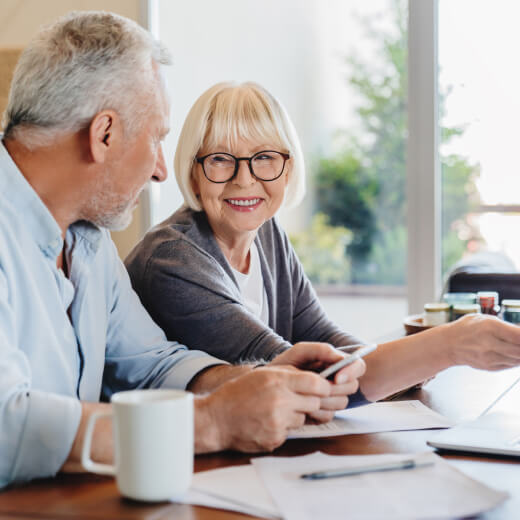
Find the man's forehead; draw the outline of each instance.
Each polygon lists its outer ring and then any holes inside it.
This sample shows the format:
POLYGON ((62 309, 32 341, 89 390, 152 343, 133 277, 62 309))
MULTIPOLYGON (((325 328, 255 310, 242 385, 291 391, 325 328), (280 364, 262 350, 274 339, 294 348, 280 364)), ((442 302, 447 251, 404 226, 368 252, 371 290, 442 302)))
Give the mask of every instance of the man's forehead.
POLYGON ((170 102, 168 93, 162 84, 156 82, 155 91, 153 94, 155 98, 154 109, 153 109, 157 127, 157 129, 161 135, 166 135, 170 129, 170 102))

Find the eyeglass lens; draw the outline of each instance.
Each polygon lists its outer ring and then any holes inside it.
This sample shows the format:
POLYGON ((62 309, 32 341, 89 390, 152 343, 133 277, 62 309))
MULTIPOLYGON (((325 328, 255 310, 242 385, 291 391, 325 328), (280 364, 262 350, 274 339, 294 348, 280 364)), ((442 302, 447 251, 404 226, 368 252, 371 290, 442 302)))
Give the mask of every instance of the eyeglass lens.
MULTIPOLYGON (((250 164, 253 174, 258 178, 262 180, 273 180, 280 176, 283 170, 285 161, 284 157, 281 153, 273 151, 264 151, 256 154, 251 158, 250 164)), ((224 182, 233 177, 238 159, 232 155, 224 153, 216 153, 207 156, 204 160, 203 165, 205 173, 210 180, 216 182, 224 182)))

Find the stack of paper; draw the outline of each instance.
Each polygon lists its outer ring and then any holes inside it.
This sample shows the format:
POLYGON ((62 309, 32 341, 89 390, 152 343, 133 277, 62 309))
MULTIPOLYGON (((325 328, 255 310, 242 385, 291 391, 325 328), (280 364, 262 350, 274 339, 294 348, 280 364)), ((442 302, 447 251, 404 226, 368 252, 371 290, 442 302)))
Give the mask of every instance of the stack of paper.
POLYGON ((509 495, 491 488, 467 476, 432 452, 413 455, 393 454, 358 456, 332 456, 317 452, 306 456, 291 458, 267 457, 254 459, 253 463, 264 485, 269 491, 283 518, 287 520, 309 520, 319 518, 331 520, 348 518, 353 520, 370 518, 388 520, 446 518, 473 516, 496 506, 505 500, 509 495), (431 461, 434 465, 412 469, 369 473, 345 477, 316 480, 302 480, 299 475, 319 470, 326 470, 349 467, 355 467, 399 461, 413 459, 419 462, 431 461))
POLYGON ((192 504, 231 510, 269 519, 303 520, 328 519, 383 519, 388 520, 446 518, 473 516, 497 506, 508 497, 507 493, 497 491, 467 476, 432 452, 412 455, 395 454, 358 456, 333 456, 318 452, 298 457, 262 457, 253 459, 253 464, 219 469, 195 474, 192 488, 182 502, 192 504), (430 466, 411 469, 371 473, 319 480, 303 480, 300 475, 309 472, 387 463, 411 459, 420 462, 432 462, 430 466))
MULTIPOLYGON (((320 518, 335 519, 382 518, 386 519, 421 518, 445 518, 474 515, 494 507, 506 499, 508 494, 497 491, 468 477, 431 452, 410 455, 396 454, 356 456, 331 456, 318 452, 300 457, 261 457, 253 459, 253 464, 223 468, 194 474, 192 488, 181 502, 231 510, 270 519, 302 520, 320 518), (406 459, 431 462, 429 467, 368 473, 320 480, 303 480, 301 474, 318 471, 388 463, 406 459)), ((443 427, 451 426, 451 422, 428 408, 418 401, 376 403, 363 407, 338 413, 333 421, 326 425, 308 425, 291 433, 293 437, 316 437, 349 434, 443 427)))

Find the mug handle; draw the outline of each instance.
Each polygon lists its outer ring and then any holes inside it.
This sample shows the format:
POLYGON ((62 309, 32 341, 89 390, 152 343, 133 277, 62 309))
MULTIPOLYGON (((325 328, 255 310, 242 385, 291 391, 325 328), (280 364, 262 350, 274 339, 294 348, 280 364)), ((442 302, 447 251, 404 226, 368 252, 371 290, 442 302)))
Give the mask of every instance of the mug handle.
POLYGON ((107 464, 97 463, 90 459, 92 438, 94 427, 96 420, 103 417, 111 417, 113 414, 111 410, 106 412, 95 412, 90 416, 88 421, 83 444, 81 463, 86 470, 94 473, 115 476, 115 466, 107 464))

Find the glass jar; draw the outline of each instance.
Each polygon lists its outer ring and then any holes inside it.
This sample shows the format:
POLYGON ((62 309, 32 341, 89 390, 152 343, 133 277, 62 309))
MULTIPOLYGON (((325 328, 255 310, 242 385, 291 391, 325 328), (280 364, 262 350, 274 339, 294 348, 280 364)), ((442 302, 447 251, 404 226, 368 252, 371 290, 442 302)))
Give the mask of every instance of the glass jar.
POLYGON ((498 292, 492 291, 481 291, 477 293, 477 302, 480 305, 482 313, 496 316, 500 313, 499 298, 498 292))
POLYGON ((516 324, 520 324, 520 300, 506 299, 502 301, 502 317, 505 321, 516 324))
POLYGON ((443 296, 443 301, 450 305, 449 321, 453 321, 455 319, 453 315, 453 309, 454 305, 463 304, 475 304, 477 300, 477 296, 476 293, 460 292, 454 292, 452 293, 445 293, 443 296))
POLYGON ((450 305, 446 303, 426 303, 424 306, 423 325, 428 326, 435 326, 443 324, 448 322, 450 317, 450 305))
POLYGON ((473 304, 477 302, 477 293, 461 292, 453 292, 451 293, 444 293, 443 297, 443 301, 451 305, 456 303, 467 304, 473 304))
POLYGON ((452 306, 452 320, 456 320, 461 317, 471 314, 480 314, 480 305, 476 303, 457 303, 452 306))

